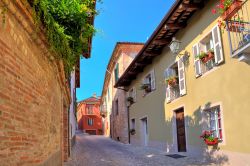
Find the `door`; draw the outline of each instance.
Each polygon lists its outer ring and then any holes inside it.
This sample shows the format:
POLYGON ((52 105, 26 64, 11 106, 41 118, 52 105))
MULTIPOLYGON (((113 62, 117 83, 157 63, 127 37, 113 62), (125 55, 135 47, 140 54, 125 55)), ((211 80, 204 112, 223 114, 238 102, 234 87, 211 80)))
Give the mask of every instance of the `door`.
POLYGON ((177 131, 176 129, 177 133, 177 138, 178 152, 186 152, 186 143, 185 126, 184 109, 185 108, 182 108, 180 109, 176 111, 175 110, 176 116, 176 123, 177 131))
POLYGON ((142 126, 142 144, 145 146, 149 145, 148 144, 148 125, 147 118, 143 118, 142 120, 141 118, 142 126))

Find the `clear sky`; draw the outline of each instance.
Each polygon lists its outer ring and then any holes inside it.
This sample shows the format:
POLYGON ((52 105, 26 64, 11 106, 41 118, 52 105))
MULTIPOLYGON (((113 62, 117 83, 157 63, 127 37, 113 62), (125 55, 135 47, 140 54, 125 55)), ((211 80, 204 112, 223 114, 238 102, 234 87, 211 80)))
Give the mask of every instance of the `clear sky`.
POLYGON ((173 4, 174 0, 102 0, 102 3, 97 3, 97 8, 101 13, 95 17, 95 26, 98 30, 97 34, 94 36, 92 46, 91 59, 81 59, 80 70, 80 88, 77 89, 77 97, 78 101, 90 97, 94 92, 99 96, 101 95, 103 86, 105 73, 108 63, 116 42, 122 41, 135 42, 146 42, 165 15, 173 4))

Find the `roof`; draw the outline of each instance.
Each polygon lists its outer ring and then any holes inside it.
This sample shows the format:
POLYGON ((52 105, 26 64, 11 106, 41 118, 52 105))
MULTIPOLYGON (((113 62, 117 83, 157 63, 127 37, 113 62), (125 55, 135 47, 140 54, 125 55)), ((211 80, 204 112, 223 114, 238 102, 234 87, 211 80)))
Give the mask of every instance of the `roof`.
POLYGON ((100 102, 100 98, 98 97, 90 97, 88 98, 80 101, 77 103, 87 103, 100 102))
MULTIPOLYGON (((80 57, 77 61, 75 69, 75 84, 76 88, 80 88, 80 57)), ((91 35, 88 39, 87 48, 86 50, 82 50, 82 53, 83 57, 87 58, 86 59, 90 58, 91 54, 92 42, 93 35, 91 35)), ((94 18, 96 17, 92 16, 94 17, 90 17, 88 21, 91 25, 94 25, 94 18)), ((96 0, 94 1, 94 5, 93 7, 95 10, 96 6, 96 0)))
POLYGON ((129 42, 125 41, 123 42, 117 42, 113 50, 111 57, 107 66, 107 69, 106 69, 104 82, 102 90, 101 101, 101 103, 104 96, 106 93, 107 87, 109 83, 110 79, 110 71, 112 71, 115 65, 116 60, 119 58, 119 54, 118 56, 114 56, 118 54, 117 53, 119 45, 144 45, 144 43, 138 42, 129 42))
POLYGON ((140 72, 143 72, 144 67, 152 63, 152 61, 156 56, 160 55, 162 51, 165 46, 169 45, 176 33, 181 29, 185 28, 187 24, 188 19, 199 9, 201 9, 204 5, 204 0, 177 0, 172 6, 156 29, 155 30, 142 49, 138 54, 138 55, 132 62, 120 78, 115 85, 115 87, 128 86, 136 77, 140 72))

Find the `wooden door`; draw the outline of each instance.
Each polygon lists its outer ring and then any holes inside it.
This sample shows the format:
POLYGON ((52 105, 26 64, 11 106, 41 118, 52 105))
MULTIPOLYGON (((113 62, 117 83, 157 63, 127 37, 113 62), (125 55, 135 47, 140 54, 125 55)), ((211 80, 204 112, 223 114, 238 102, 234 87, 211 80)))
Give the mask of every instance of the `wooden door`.
POLYGON ((178 148, 178 152, 186 152, 186 143, 185 128, 184 110, 182 107, 181 109, 177 110, 176 113, 176 119, 177 135, 177 140, 178 148))

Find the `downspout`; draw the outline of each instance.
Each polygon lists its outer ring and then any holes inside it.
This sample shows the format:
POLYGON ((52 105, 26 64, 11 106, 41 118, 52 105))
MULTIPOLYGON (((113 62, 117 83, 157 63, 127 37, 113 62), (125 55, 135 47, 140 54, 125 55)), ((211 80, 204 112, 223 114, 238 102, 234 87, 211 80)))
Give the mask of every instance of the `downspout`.
POLYGON ((130 145, 130 119, 129 106, 127 106, 127 114, 128 120, 127 118, 128 122, 128 142, 130 145))

